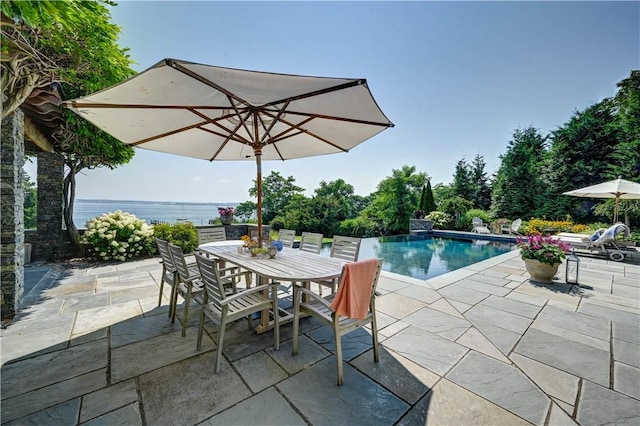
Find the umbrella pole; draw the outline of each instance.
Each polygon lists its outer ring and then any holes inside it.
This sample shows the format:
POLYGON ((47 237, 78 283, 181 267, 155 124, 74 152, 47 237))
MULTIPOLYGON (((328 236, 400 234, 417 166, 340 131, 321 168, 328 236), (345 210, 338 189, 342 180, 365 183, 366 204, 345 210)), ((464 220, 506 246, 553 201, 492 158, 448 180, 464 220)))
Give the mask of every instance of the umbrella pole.
POLYGON ((618 221, 619 203, 619 195, 616 195, 615 201, 614 214, 614 219, 613 224, 617 223, 618 221))
POLYGON ((262 247, 262 188, 262 176, 261 157, 262 153, 260 147, 254 148, 254 153, 256 158, 257 172, 257 208, 258 230, 258 239, 259 247, 262 247))

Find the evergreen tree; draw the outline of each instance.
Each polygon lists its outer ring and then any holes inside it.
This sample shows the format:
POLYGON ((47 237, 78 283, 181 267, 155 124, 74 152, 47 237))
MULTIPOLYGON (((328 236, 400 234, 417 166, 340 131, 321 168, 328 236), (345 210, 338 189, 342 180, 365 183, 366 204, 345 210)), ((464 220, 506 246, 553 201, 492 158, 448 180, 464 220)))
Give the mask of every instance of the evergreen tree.
POLYGON ((492 211, 494 216, 514 219, 519 217, 526 218, 536 216, 538 208, 544 197, 544 184, 540 177, 540 169, 542 165, 545 149, 546 138, 541 135, 538 130, 532 127, 522 129, 516 129, 513 134, 513 139, 508 143, 507 152, 501 157, 501 165, 496 175, 492 192, 492 211))
POLYGON ((426 189, 425 203, 423 207, 421 205, 421 209, 424 211, 425 215, 427 215, 431 212, 436 210, 437 206, 435 202, 434 195, 431 187, 430 178, 427 182, 426 189))
POLYGON ((473 161, 470 166, 470 172, 473 188, 473 192, 471 200, 474 202, 475 207, 484 210, 489 210, 491 203, 491 189, 488 182, 488 178, 485 169, 486 164, 483 157, 479 154, 475 156, 473 161))
POLYGON ((456 163, 453 185, 454 195, 462 198, 466 200, 472 200, 474 192, 471 171, 469 166, 464 157, 456 163))
POLYGON ((564 192, 600 183, 613 178, 612 161, 614 150, 619 141, 619 132, 613 124, 615 120, 613 103, 609 98, 573 114, 569 121, 551 134, 551 145, 544 170, 546 197, 540 205, 540 215, 546 215, 552 218, 561 218, 570 213, 575 220, 595 220, 590 208, 599 201, 592 199, 583 199, 561 195, 564 192))

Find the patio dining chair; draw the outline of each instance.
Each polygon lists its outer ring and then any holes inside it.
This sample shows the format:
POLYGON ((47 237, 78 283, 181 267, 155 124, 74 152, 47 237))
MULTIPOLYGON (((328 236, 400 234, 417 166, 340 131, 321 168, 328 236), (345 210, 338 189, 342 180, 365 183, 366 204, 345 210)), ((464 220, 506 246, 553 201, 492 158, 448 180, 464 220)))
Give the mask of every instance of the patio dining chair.
MULTIPOLYGON (((215 374, 219 372, 222 358, 224 339, 227 324, 242 318, 247 318, 249 329, 253 329, 252 314, 271 309, 274 316, 274 348, 279 351, 279 324, 277 291, 278 283, 258 286, 230 295, 225 289, 225 277, 220 276, 216 261, 205 257, 200 254, 196 254, 196 259, 204 285, 203 309, 200 318, 197 343, 197 349, 200 351, 205 320, 208 318, 218 323, 218 335, 216 343, 217 351, 215 367, 215 374), (269 289, 272 296, 267 295, 269 289)), ((250 279, 252 273, 244 271, 245 278, 250 279)))
POLYGON ((182 248, 172 243, 168 243, 168 247, 172 260, 177 272, 177 280, 175 286, 175 290, 172 294, 172 299, 170 303, 173 307, 172 312, 172 322, 175 321, 177 306, 177 298, 179 294, 185 300, 184 304, 183 317, 181 322, 182 326, 182 336, 184 337, 186 333, 190 303, 192 298, 201 304, 202 300, 203 287, 200 281, 200 274, 197 267, 189 266, 186 261, 182 248))
POLYGON ((374 362, 379 362, 379 350, 375 304, 376 288, 382 264, 380 259, 368 259, 347 264, 343 266, 337 293, 326 298, 320 296, 300 286, 294 285, 293 349, 291 354, 296 355, 298 351, 299 329, 300 314, 310 315, 318 319, 327 326, 332 327, 335 343, 335 351, 337 366, 337 384, 342 385, 344 381, 343 370, 341 337, 370 323, 374 356, 374 362), (300 297, 306 296, 305 301, 300 297))
MULTIPOLYGON (((331 250, 330 257, 341 259, 350 262, 354 262, 358 260, 361 243, 361 239, 357 238, 337 235, 334 235, 331 250)), ((335 293, 338 282, 337 277, 336 279, 323 281, 313 281, 320 286, 319 291, 320 295, 322 295, 322 286, 331 288, 331 294, 335 293)))
MULTIPOLYGON (((173 311, 174 307, 173 303, 177 280, 177 270, 173 262, 168 246, 169 243, 165 240, 157 238, 155 240, 158 251, 161 257, 162 268, 160 286, 158 304, 159 307, 162 303, 163 291, 164 284, 165 282, 171 286, 171 291, 169 301, 169 317, 173 317, 173 311)), ((194 265, 197 269, 197 265, 194 265)))
POLYGON ((280 228, 278 235, 278 240, 282 243, 284 247, 293 248, 295 240, 295 230, 281 229, 280 228))
POLYGON ((299 248, 300 250, 314 253, 319 254, 322 248, 322 244, 323 234, 320 233, 302 232, 302 235, 299 248))

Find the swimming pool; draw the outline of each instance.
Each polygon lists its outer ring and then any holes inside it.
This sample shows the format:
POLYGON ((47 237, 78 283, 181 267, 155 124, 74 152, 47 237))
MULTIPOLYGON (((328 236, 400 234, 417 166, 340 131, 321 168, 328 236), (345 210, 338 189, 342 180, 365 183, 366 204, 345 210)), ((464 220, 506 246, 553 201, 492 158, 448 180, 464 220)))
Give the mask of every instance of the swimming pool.
MULTIPOLYGON (((515 248, 515 244, 509 242, 474 239, 462 239, 422 235, 401 235, 385 237, 363 238, 358 259, 363 259, 375 257, 384 259, 383 270, 394 273, 424 280, 485 260, 510 251, 515 248)), ((323 254, 329 255, 330 251, 330 245, 323 249, 323 254)))

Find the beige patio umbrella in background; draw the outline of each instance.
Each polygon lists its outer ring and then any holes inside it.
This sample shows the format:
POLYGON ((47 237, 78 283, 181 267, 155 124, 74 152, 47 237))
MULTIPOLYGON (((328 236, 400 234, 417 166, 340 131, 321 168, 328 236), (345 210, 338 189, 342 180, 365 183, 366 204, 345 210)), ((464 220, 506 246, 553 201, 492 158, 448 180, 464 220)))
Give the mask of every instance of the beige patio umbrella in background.
POLYGON ((605 182, 595 185, 563 193, 563 195, 568 195, 577 197, 594 198, 615 198, 615 202, 613 223, 615 224, 618 220, 619 200, 622 199, 640 199, 640 184, 619 178, 617 179, 605 182))
POLYGON ((262 160, 282 160, 345 152, 393 125, 377 105, 364 79, 331 78, 269 73, 226 68, 172 59, 164 59, 148 69, 121 83, 96 93, 63 103, 68 108, 126 144, 140 148, 206 160, 255 161, 257 166, 257 210, 259 238, 262 239, 262 160))

